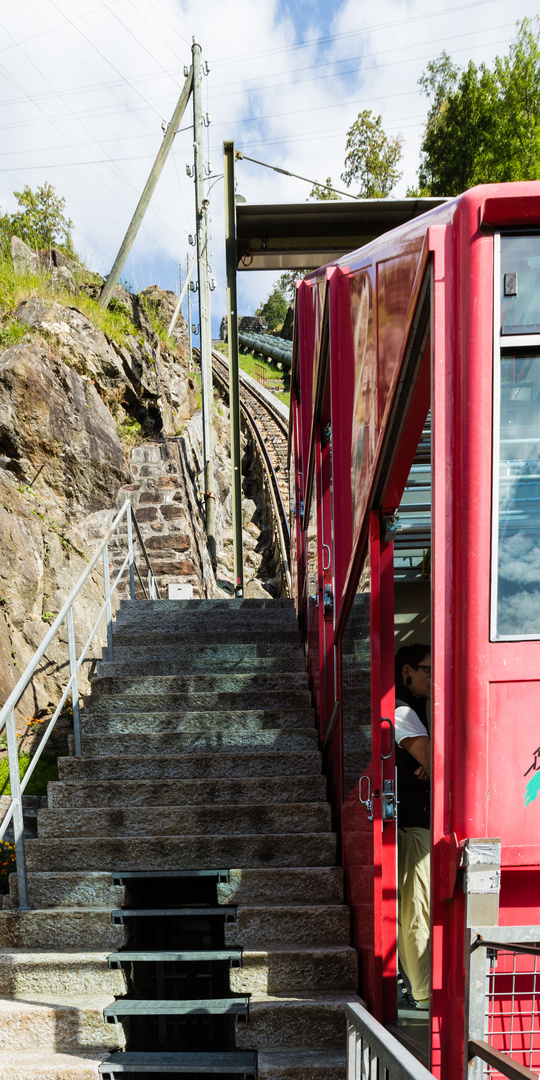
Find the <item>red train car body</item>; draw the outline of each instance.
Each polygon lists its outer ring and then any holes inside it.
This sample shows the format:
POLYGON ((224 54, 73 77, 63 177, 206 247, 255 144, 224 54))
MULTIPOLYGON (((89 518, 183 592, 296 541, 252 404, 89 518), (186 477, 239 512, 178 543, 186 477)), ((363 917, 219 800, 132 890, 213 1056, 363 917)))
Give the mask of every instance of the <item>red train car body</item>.
MULTIPOLYGON (((308 664, 354 926, 354 942, 362 958, 361 992, 375 1015, 395 1028, 426 1059, 435 1075, 450 1080, 466 1075, 472 1012, 470 964, 471 941, 488 927, 510 942, 540 934, 540 284, 540 182, 478 187, 387 234, 342 260, 314 272, 298 284, 291 387, 291 554, 296 601, 306 640, 308 664), (401 1022, 397 1012, 395 762, 393 740, 395 647, 411 640, 432 641, 431 1009, 424 1028, 401 1022)), ((540 1064, 536 960, 513 955, 514 999, 503 981, 509 954, 499 953, 487 968, 483 1037, 530 1068, 540 1064), (516 972, 528 973, 517 995, 516 972)))

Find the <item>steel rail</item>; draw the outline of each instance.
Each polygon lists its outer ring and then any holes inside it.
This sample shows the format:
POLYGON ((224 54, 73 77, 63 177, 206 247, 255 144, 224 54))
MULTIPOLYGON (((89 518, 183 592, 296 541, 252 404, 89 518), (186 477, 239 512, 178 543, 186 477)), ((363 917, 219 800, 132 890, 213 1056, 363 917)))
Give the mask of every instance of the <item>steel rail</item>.
MULTIPOLYGON (((252 398, 264 410, 264 414, 270 416, 284 438, 288 437, 288 428, 284 420, 263 395, 259 395, 253 387, 245 382, 240 375, 240 381, 242 390, 240 404, 249 427, 259 447, 270 493, 281 555, 282 568, 288 594, 292 595, 292 585, 290 569, 290 529, 283 495, 264 435, 259 422, 262 417, 256 418, 246 399, 252 398)), ((212 351, 215 378, 228 390, 228 365, 220 354, 212 351)))

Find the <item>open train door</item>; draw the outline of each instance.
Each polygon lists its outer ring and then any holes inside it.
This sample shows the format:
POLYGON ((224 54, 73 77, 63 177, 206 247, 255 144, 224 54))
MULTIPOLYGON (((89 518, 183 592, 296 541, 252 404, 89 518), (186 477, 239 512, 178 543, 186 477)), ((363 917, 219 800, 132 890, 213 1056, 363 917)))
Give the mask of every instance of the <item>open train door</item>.
POLYGON ((394 732, 393 637, 393 545, 382 540, 378 511, 370 514, 368 541, 358 582, 341 641, 343 760, 343 852, 348 900, 353 912, 353 937, 361 959, 360 989, 370 1008, 379 1019, 394 1020, 396 1008, 396 956, 397 942, 394 732))

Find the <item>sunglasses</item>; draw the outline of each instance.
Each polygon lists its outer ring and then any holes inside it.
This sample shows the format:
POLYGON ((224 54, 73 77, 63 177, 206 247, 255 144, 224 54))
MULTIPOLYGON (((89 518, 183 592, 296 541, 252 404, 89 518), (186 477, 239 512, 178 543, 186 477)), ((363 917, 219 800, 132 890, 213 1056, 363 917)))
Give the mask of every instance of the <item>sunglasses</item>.
POLYGON ((431 678, 431 665, 423 665, 421 664, 416 666, 415 670, 423 670, 427 677, 431 678))

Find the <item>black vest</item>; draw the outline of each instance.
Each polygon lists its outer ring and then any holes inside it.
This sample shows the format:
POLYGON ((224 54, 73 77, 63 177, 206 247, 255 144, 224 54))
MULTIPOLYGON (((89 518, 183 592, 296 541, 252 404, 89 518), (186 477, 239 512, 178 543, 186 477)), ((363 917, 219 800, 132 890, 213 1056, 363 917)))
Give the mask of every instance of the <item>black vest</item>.
MULTIPOLYGON (((396 743, 395 755, 397 772, 398 820, 398 828, 419 827, 430 829, 430 783, 419 780, 414 774, 419 764, 411 754, 396 743)), ((413 709, 426 729, 425 734, 429 737, 425 715, 425 701, 415 698, 405 686, 396 687, 396 708, 406 705, 413 709)))

